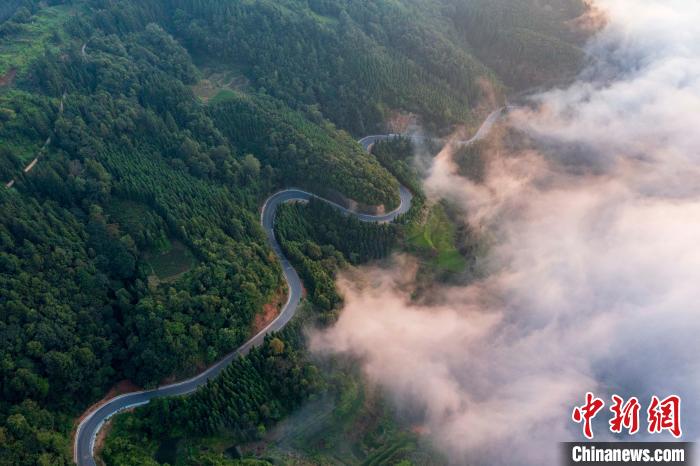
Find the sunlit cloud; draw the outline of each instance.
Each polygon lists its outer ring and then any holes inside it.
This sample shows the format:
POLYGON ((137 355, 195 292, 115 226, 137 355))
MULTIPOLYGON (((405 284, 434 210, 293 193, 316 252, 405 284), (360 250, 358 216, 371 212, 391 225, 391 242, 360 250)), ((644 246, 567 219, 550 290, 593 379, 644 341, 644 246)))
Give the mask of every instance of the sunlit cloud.
MULTIPOLYGON (((479 185, 457 175, 449 147, 435 159, 425 186, 430 198, 447 198, 465 208, 467 223, 493 237, 488 259, 489 275, 472 285, 438 289, 430 306, 412 302, 399 273, 407 268, 363 270, 373 288, 341 279, 346 305, 336 326, 311 338, 315 351, 357 355, 369 380, 385 388, 400 409, 419 413, 434 443, 457 464, 539 465, 557 463, 557 442, 581 439, 580 427, 569 421, 572 406, 582 403, 586 390, 608 399, 613 392, 646 400, 652 395, 682 395, 685 439, 694 441, 700 433, 700 406, 695 400, 700 384, 700 310, 700 247, 700 130, 700 3, 686 0, 600 0, 596 5, 607 14, 607 26, 589 43, 593 64, 574 85, 535 97, 536 107, 511 112, 509 124, 536 139, 538 149, 508 150, 498 147, 489 154, 486 180, 479 185)), ((598 439, 607 438, 604 415, 595 432, 598 439)))

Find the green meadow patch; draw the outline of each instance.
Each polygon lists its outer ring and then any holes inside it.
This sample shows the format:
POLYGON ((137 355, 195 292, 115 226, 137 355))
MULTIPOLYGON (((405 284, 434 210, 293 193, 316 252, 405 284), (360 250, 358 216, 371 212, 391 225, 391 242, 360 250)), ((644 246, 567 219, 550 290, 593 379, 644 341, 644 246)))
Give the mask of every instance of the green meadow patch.
POLYGON ((234 100, 237 96, 236 92, 228 89, 222 89, 212 98, 210 99, 209 103, 214 104, 227 101, 228 100, 234 100))
POLYGON ((465 270, 467 262, 457 249, 456 242, 456 226, 450 221, 442 204, 435 204, 430 210, 424 223, 411 226, 408 232, 407 239, 409 247, 415 251, 427 263, 438 269, 457 273, 465 270))
POLYGON ((42 55, 47 47, 57 47, 63 39, 62 27, 74 12, 74 8, 66 4, 42 8, 26 22, 13 24, 13 30, 0 40, 0 77, 24 71, 33 60, 42 55))
POLYGON ((202 68, 203 78, 193 85, 192 89, 196 96, 206 103, 212 104, 224 101, 235 97, 237 92, 244 92, 249 84, 248 80, 242 73, 232 70, 212 69, 206 66, 202 68))
POLYGON ((145 256, 145 260, 150 268, 152 273, 157 276, 160 281, 170 281, 189 271, 194 265, 196 260, 189 248, 179 241, 171 241, 169 245, 164 250, 157 253, 149 253, 145 256))

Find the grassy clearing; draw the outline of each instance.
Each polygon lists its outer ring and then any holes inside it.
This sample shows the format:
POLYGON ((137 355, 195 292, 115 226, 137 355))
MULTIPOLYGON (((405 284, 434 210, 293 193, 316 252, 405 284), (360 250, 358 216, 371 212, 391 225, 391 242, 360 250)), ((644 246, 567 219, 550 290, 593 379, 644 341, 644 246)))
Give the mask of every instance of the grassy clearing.
POLYGON ((150 279, 156 282, 172 281, 191 269, 196 264, 196 259, 192 252, 185 244, 173 239, 164 220, 151 208, 145 204, 123 199, 115 199, 105 208, 110 222, 116 224, 123 234, 128 234, 143 254, 142 259, 146 264, 151 275, 150 279))
POLYGON ((209 100, 209 103, 214 104, 237 98, 236 97, 236 92, 228 89, 221 89, 215 96, 209 100))
POLYGON ((223 71, 215 71, 208 68, 204 68, 202 73, 205 77, 192 87, 194 94, 206 103, 216 103, 236 95, 235 92, 243 92, 249 84, 248 80, 241 74, 231 70, 223 71))
POLYGON ((32 16, 29 22, 20 24, 17 31, 0 41, 0 76, 4 76, 12 70, 16 70, 21 74, 31 62, 42 54, 47 47, 56 47, 63 37, 62 26, 73 13, 74 8, 67 5, 54 6, 42 8, 38 13, 32 16))
POLYGON ((409 248, 413 250, 430 265, 437 269, 458 273, 464 271, 467 265, 466 261, 459 252, 456 246, 456 226, 450 221, 442 204, 435 204, 430 210, 424 223, 412 226, 408 231, 407 240, 409 248))
POLYGON ((151 253, 146 256, 146 263, 150 266, 152 273, 156 275, 160 281, 171 281, 190 270, 195 265, 195 259, 191 251, 183 244, 178 241, 172 241, 167 249, 161 253, 155 254, 151 253))

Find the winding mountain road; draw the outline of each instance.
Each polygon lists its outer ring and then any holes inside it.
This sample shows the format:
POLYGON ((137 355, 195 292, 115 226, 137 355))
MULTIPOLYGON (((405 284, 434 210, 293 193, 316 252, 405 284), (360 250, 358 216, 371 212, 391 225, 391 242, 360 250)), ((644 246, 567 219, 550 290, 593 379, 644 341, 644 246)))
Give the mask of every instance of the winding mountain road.
MULTIPOLYGON (((298 188, 291 188, 275 193, 267 199, 262 208, 261 221, 271 247, 280 261, 284 277, 289 289, 288 298, 279 315, 261 331, 236 350, 203 372, 187 380, 148 390, 129 393, 112 398, 84 417, 77 428, 74 444, 74 459, 79 466, 96 466, 93 453, 96 436, 106 421, 112 416, 122 411, 149 403, 154 398, 189 394, 222 372, 229 363, 240 356, 247 354, 253 347, 261 345, 267 334, 281 330, 294 316, 302 297, 302 285, 299 275, 285 256, 274 234, 274 221, 278 207, 282 204, 294 201, 307 202, 313 197, 324 201, 351 215, 355 215, 359 220, 369 222, 390 222, 408 211, 411 205, 412 195, 409 190, 400 186, 400 203, 397 209, 389 213, 378 215, 363 214, 352 211, 338 204, 298 188)), ((458 144, 468 144, 484 136, 504 110, 499 108, 487 118, 474 136, 466 141, 457 141, 458 144)), ((394 134, 368 136, 358 141, 367 152, 376 141, 392 139, 400 135, 394 134)), ((413 140, 418 137, 407 136, 413 140)))
POLYGON ((509 105, 497 109, 490 113, 482 123, 475 134, 470 139, 460 139, 452 141, 416 134, 401 134, 395 133, 379 135, 372 135, 364 137, 358 141, 365 150, 369 151, 372 145, 377 142, 394 139, 400 137, 407 138, 416 143, 422 143, 428 141, 432 141, 443 144, 449 142, 456 146, 463 146, 471 144, 487 135, 495 123, 503 113, 515 108, 509 105))

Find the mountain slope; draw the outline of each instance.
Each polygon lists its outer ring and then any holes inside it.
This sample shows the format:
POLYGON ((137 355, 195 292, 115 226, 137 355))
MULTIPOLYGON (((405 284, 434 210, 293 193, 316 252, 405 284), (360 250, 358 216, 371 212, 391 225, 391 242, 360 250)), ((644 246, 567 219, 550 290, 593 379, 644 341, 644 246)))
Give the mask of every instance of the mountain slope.
MULTIPOLYGON (((280 297, 280 272, 257 221, 260 201, 276 189, 295 184, 344 202, 352 199, 368 209, 391 208, 397 204, 397 182, 375 158, 364 153, 351 137, 385 129, 387 119, 394 114, 416 113, 427 128, 446 132, 452 125, 473 123, 490 96, 500 100, 504 89, 497 62, 488 67, 490 54, 463 31, 471 9, 469 2, 400 0, 371 2, 331 0, 160 0, 142 3, 135 0, 57 1, 26 0, 3 3, 0 12, 0 177, 9 186, 0 192, 0 464, 69 464, 71 420, 122 378, 149 387, 167 378, 191 374, 236 347, 249 334, 254 317, 280 297), (205 104, 191 88, 203 78, 200 69, 211 63, 240 72, 249 85, 205 104)), ((531 26, 548 41, 568 43, 559 30, 531 26)), ((540 14, 533 0, 528 16, 540 14)))

